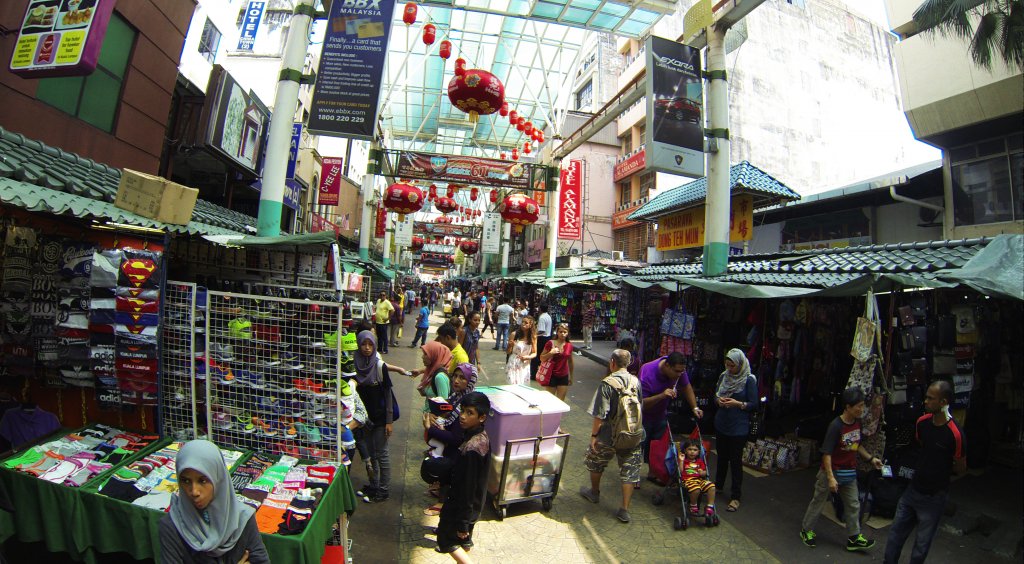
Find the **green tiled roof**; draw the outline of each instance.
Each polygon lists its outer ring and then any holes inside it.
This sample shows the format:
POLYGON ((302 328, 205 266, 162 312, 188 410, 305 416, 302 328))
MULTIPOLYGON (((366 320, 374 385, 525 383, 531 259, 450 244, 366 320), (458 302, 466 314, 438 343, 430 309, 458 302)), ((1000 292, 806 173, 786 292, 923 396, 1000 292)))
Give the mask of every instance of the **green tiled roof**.
MULTIPOLYGON (((923 280, 934 280, 939 270, 960 268, 991 242, 991 238, 863 246, 831 249, 736 256, 730 257, 727 275, 713 279, 718 281, 760 285, 829 288, 848 283, 870 274, 904 275, 923 280)), ((644 268, 635 273, 636 279, 646 282, 657 282, 669 280, 683 281, 676 277, 702 276, 702 258, 681 261, 672 261, 644 268)))
MULTIPOLYGON (((744 161, 730 167, 730 190, 734 193, 754 193, 754 205, 755 209, 777 204, 783 201, 792 201, 799 200, 801 196, 748 161, 744 161)), ((707 195, 707 181, 706 177, 661 193, 630 214, 627 219, 634 221, 656 218, 691 207, 704 200, 707 195)))
POLYGON ((255 218, 218 206, 204 200, 197 200, 190 223, 185 226, 164 224, 113 206, 121 176, 121 170, 99 163, 5 130, 0 127, 0 198, 4 203, 33 211, 73 215, 80 218, 89 217, 145 227, 160 228, 170 231, 215 235, 251 233, 258 222, 255 218))

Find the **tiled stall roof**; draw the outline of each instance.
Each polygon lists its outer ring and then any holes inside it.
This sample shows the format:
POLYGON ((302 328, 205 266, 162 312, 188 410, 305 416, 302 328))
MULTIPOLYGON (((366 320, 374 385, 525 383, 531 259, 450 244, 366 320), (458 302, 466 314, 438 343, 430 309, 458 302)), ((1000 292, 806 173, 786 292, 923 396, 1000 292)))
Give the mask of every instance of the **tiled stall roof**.
MULTIPOLYGON (((738 190, 755 193, 754 207, 759 208, 785 201, 799 200, 801 196, 771 176, 746 160, 730 167, 730 189, 733 193, 738 190)), ((637 221, 655 218, 682 210, 704 200, 707 194, 707 182, 706 177, 661 193, 628 216, 628 220, 637 221)))
MULTIPOLYGON (((730 258, 727 275, 714 279, 719 281, 776 286, 804 286, 831 287, 852 281, 866 274, 903 274, 932 279, 938 270, 962 267, 992 240, 983 238, 953 241, 939 241, 826 249, 796 252, 749 255, 730 258)), ((679 262, 672 261, 644 268, 635 273, 636 279, 646 282, 670 281, 670 276, 698 276, 702 274, 702 262, 699 258, 679 262)))
POLYGON ((113 205, 121 176, 120 170, 33 140, 0 128, 0 198, 4 203, 33 211, 43 211, 56 214, 70 213, 76 217, 92 217, 122 223, 166 229, 172 231, 218 235, 234 233, 245 234, 255 232, 256 218, 221 207, 204 200, 197 200, 191 222, 184 227, 160 223, 117 208, 113 205))

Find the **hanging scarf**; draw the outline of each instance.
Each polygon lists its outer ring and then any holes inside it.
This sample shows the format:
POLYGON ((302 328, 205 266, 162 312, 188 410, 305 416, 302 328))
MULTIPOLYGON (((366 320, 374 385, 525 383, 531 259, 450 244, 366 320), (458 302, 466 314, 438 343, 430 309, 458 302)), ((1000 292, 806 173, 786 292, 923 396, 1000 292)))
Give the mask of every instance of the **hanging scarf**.
POLYGON ((729 397, 743 390, 746 384, 747 378, 751 376, 749 362, 745 354, 738 349, 731 349, 726 357, 738 366, 739 370, 734 374, 727 369, 721 375, 716 397, 729 397))
POLYGON ((381 382, 381 377, 378 366, 379 364, 379 357, 377 353, 377 341, 373 332, 369 331, 362 331, 357 336, 357 341, 360 346, 367 340, 371 341, 373 345, 373 352, 368 356, 363 354, 361 348, 357 349, 354 355, 355 359, 356 373, 355 379, 358 385, 375 385, 381 382))
MULTIPOLYGON (((439 419, 439 423, 443 426, 450 425, 457 420, 461 412, 461 400, 468 394, 474 391, 478 376, 475 367, 469 363, 462 363, 457 366, 456 371, 461 370, 467 381, 467 388, 459 392, 452 392, 447 399, 447 403, 453 407, 452 411, 447 416, 439 419)), ((454 373, 451 375, 452 385, 454 385, 454 373)))
POLYGON ((426 395, 426 389, 430 387, 433 383, 434 378, 439 371, 447 367, 451 361, 452 357, 451 351, 445 346, 438 342, 434 341, 421 346, 421 350, 428 356, 429 362, 421 380, 417 385, 417 389, 421 395, 426 395))
POLYGON ((180 492, 172 496, 169 511, 173 524, 182 538, 193 550, 219 556, 226 554, 236 545, 247 522, 255 513, 254 509, 238 501, 232 488, 223 457, 218 447, 211 442, 203 440, 193 440, 183 445, 176 456, 176 470, 178 474, 187 469, 191 469, 207 477, 214 486, 214 497, 206 509, 200 512, 191 501, 180 492))

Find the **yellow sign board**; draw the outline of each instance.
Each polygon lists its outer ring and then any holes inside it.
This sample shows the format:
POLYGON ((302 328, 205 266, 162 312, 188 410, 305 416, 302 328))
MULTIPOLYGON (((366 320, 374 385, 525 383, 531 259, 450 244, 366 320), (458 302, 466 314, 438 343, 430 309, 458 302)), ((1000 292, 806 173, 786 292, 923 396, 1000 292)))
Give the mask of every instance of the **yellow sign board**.
MULTIPOLYGON (((706 206, 702 206, 659 219, 656 234, 657 250, 662 251, 704 246, 706 206)), ((732 198, 730 212, 730 242, 750 240, 752 236, 752 195, 745 195, 732 198)))

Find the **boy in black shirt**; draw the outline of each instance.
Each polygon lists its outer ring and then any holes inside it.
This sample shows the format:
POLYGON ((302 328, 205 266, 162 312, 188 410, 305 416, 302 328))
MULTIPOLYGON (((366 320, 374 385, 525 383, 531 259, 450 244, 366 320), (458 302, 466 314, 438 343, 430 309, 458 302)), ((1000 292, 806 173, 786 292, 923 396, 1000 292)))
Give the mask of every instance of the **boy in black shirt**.
POLYGON ((472 532, 485 502, 490 468, 489 440, 483 425, 490 411, 490 401, 482 392, 471 392, 461 400, 462 409, 458 422, 463 430, 463 441, 452 472, 451 487, 446 501, 440 512, 440 520, 437 530, 437 552, 450 554, 457 563, 464 564, 472 562, 468 554, 473 547, 472 532))
POLYGON ((947 381, 937 381, 928 388, 925 398, 925 410, 927 414, 919 418, 915 426, 916 437, 922 446, 917 467, 910 485, 900 499, 887 542, 884 563, 895 564, 899 561, 903 546, 916 525, 917 533, 909 564, 920 564, 924 562, 948 500, 948 492, 951 470, 962 473, 966 468, 966 459, 963 436, 959 427, 950 414, 948 409, 954 398, 954 389, 947 381))

